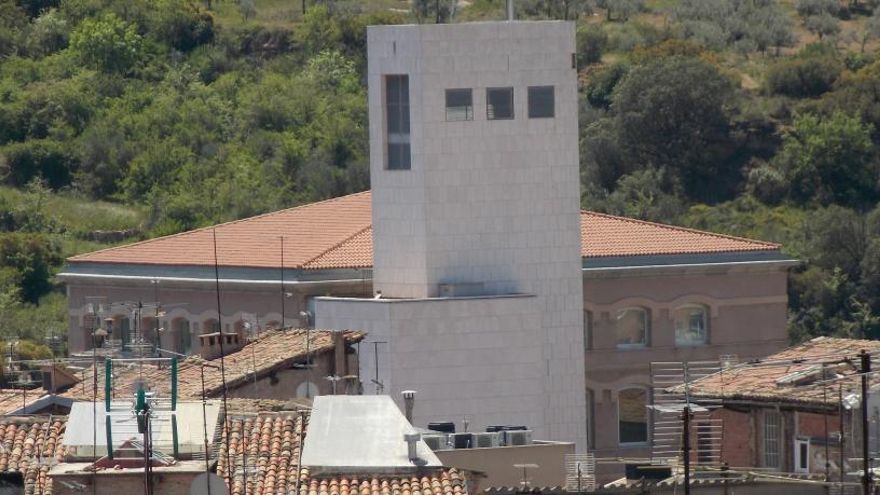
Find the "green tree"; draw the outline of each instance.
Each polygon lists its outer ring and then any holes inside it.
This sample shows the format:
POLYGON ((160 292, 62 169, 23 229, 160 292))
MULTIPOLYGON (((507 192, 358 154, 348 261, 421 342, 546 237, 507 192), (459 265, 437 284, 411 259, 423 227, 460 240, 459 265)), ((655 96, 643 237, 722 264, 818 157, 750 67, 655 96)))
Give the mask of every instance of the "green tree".
POLYGON ((420 24, 427 22, 442 23, 448 22, 453 9, 451 9, 452 3, 448 0, 413 0, 411 3, 411 10, 417 21, 420 24))
POLYGON ((61 259, 58 245, 41 234, 8 233, 0 236, 0 267, 10 267, 17 271, 20 294, 23 301, 35 303, 51 289, 51 283, 52 267, 58 265, 61 259))
POLYGON ((720 194, 719 184, 730 178, 735 171, 724 168, 729 163, 718 155, 724 151, 720 148, 730 143, 728 132, 729 123, 726 107, 733 88, 731 81, 710 64, 696 58, 675 56, 669 58, 652 61, 632 69, 615 88, 611 108, 615 118, 620 146, 629 152, 631 161, 654 168, 666 167, 674 179, 680 180, 686 192, 692 197, 710 200, 720 194))
POLYGON ((142 38, 137 32, 135 26, 122 20, 114 14, 110 13, 98 19, 86 19, 72 32, 70 44, 71 48, 85 65, 109 73, 126 73, 141 60, 143 48, 142 38))
POLYGON ((792 197, 801 203, 814 202, 822 205, 835 204, 862 207, 875 201, 877 197, 876 190, 877 172, 874 160, 875 149, 871 139, 872 126, 861 122, 859 118, 836 112, 827 119, 811 114, 800 115, 795 118, 793 129, 784 136, 782 149, 773 161, 784 171, 791 184, 792 197))
POLYGON ((835 51, 831 48, 824 44, 816 44, 809 47, 796 57, 780 60, 771 65, 767 71, 765 85, 766 90, 770 93, 798 98, 813 97, 819 96, 832 89, 834 83, 840 76, 844 68, 835 51))

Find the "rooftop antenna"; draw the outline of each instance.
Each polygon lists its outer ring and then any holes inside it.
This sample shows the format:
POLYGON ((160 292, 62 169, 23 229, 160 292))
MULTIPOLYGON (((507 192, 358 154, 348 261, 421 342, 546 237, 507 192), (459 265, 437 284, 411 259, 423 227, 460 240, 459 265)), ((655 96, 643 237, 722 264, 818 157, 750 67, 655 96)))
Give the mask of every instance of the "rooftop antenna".
POLYGON ((285 328, 285 302, 286 296, 285 292, 284 275, 284 236, 280 236, 280 278, 281 300, 281 322, 280 329, 285 328))
POLYGON ((227 404, 227 386, 225 376, 225 352, 223 346, 224 337, 223 334, 221 304, 219 274, 219 265, 217 251, 216 229, 212 229, 215 276, 216 298, 218 318, 220 354, 220 366, 222 386, 222 399, 224 419, 224 432, 226 436, 227 447, 226 452, 226 466, 227 484, 231 486, 232 479, 230 473, 232 465, 230 461, 230 457, 228 445, 230 441, 229 420, 229 414, 227 404))

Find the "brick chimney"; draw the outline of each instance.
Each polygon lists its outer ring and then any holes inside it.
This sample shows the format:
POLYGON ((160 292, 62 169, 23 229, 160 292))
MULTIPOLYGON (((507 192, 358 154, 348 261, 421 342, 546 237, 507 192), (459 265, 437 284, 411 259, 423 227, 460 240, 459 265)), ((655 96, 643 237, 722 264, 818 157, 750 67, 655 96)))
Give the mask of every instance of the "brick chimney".
POLYGON ((244 340, 239 332, 214 332, 199 335, 201 346, 200 353, 201 357, 206 360, 218 359, 222 355, 228 355, 241 349, 244 344, 244 340), (221 338, 224 339, 222 343, 222 348, 223 352, 221 354, 221 338))
POLYGON ((346 350, 346 344, 343 332, 333 332, 334 354, 334 367, 335 375, 342 377, 348 375, 348 362, 346 350))

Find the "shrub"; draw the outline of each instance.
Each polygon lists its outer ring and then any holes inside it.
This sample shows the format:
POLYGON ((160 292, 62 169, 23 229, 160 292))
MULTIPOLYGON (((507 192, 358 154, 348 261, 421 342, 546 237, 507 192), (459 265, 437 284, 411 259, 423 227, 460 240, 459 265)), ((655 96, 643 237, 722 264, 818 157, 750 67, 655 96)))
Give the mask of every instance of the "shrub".
POLYGON ((803 54, 797 57, 778 61, 768 69, 765 84, 766 90, 771 94, 777 94, 797 98, 816 97, 832 89, 833 85, 843 71, 843 65, 836 57, 822 53, 817 54, 803 54))

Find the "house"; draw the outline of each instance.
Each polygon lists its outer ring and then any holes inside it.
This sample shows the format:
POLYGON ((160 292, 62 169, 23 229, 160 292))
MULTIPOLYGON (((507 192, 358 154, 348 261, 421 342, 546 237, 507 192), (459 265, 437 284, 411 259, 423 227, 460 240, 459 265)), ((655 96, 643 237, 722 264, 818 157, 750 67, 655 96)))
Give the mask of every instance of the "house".
MULTIPOLYGON (((262 401, 240 399, 230 402, 227 442, 226 426, 217 401, 208 401, 205 428, 210 431, 207 459, 208 473, 216 474, 232 495, 267 495, 279 493, 330 493, 372 495, 403 492, 445 495, 472 495, 478 491, 479 475, 440 465, 407 467, 399 465, 390 469, 380 463, 355 472, 341 472, 326 468, 314 472, 300 460, 304 438, 308 438, 309 408, 264 410, 262 401)), ((0 483, 7 482, 27 495, 63 495, 94 492, 102 494, 145 491, 144 446, 136 438, 115 440, 112 458, 99 449, 92 455, 90 404, 82 403, 85 415, 75 414, 70 417, 0 417, 0 483), (75 448, 79 442, 85 442, 82 448, 75 448)), ((168 448, 153 446, 150 476, 154 493, 187 495, 194 481, 205 474, 206 464, 202 439, 194 440, 203 430, 200 401, 185 410, 198 412, 180 417, 181 453, 174 457, 168 448), (201 448, 202 454, 187 450, 187 441, 193 450, 201 448)), ((406 454, 407 446, 402 437, 391 448, 406 454)), ((126 420, 114 412, 114 429, 126 420)), ((99 436, 98 445, 105 441, 99 436)))
MULTIPOLYGON (((357 358, 354 348, 364 337, 363 333, 350 331, 346 332, 300 329, 271 330, 237 348, 227 349, 224 357, 225 381, 228 398, 287 400, 334 393, 343 394, 360 392, 357 358), (326 380, 327 376, 339 378, 334 381, 326 380)), ((182 399, 201 399, 203 395, 208 398, 222 397, 224 383, 220 367, 220 355, 216 354, 207 359, 200 356, 194 356, 181 360, 177 367, 177 395, 182 399)), ((112 386, 113 398, 132 397, 138 387, 147 384, 149 391, 168 397, 171 392, 171 369, 167 362, 158 366, 151 364, 134 365, 129 363, 114 365, 112 386)), ((94 395, 93 384, 94 367, 84 371, 82 382, 60 395, 71 400, 91 401, 94 395)), ((105 369, 103 364, 98 367, 97 401, 104 400, 105 369)), ((211 352, 206 345, 201 352, 211 352)))
MULTIPOLYGON (((873 356, 880 352, 880 341, 819 337, 760 359, 736 365, 690 383, 689 391, 692 401, 710 407, 712 417, 722 420, 723 432, 721 448, 722 460, 732 466, 763 468, 780 472, 821 474, 834 481, 840 480, 842 465, 844 475, 861 469, 860 459, 862 450, 860 352, 864 350, 873 356)), ((878 444, 877 430, 880 413, 880 398, 872 394, 880 384, 880 378, 871 374, 870 381, 869 411, 870 451, 876 451, 878 444)))
POLYGON ((467 419, 474 429, 496 424, 526 424, 541 438, 574 442, 602 457, 648 456, 651 422, 644 408, 649 402, 650 362, 716 359, 725 354, 747 359, 783 348, 786 342, 787 269, 795 263, 773 244, 579 210, 576 74, 570 63, 574 48, 574 24, 562 22, 489 22, 472 24, 370 27, 368 34, 371 181, 373 190, 207 228, 72 257, 60 277, 68 284, 71 351, 89 350, 95 329, 107 320, 113 337, 127 343, 139 337, 161 348, 183 353, 199 352, 201 334, 293 325, 359 329, 369 333, 358 350, 364 393, 390 394, 396 400, 404 389, 418 389, 422 403, 414 423, 467 419), (162 302, 162 310, 136 311, 118 301, 162 302), (218 322, 216 283, 224 312, 218 322))
MULTIPOLYGON (((351 331, 341 332, 305 329, 286 329, 266 332, 236 347, 225 348, 224 363, 228 399, 255 399, 267 404, 277 401, 284 403, 325 394, 359 394, 361 388, 355 347, 363 340, 365 334, 351 331)), ((68 415, 74 402, 95 400, 102 402, 105 397, 105 363, 103 357, 96 371, 91 365, 75 373, 64 367, 63 374, 73 383, 58 393, 47 393, 43 390, 0 389, 0 414, 13 416, 34 415, 68 415)), ((179 360, 177 368, 177 396, 182 399, 197 400, 203 398, 221 398, 223 390, 219 353, 207 346, 201 350, 207 357, 199 355, 179 360)), ((131 398, 139 387, 146 385, 148 391, 170 397, 171 370, 169 360, 159 361, 149 360, 136 366, 130 361, 117 363, 110 358, 113 377, 111 398, 131 398)), ((63 368, 57 364, 59 374, 63 368)))

